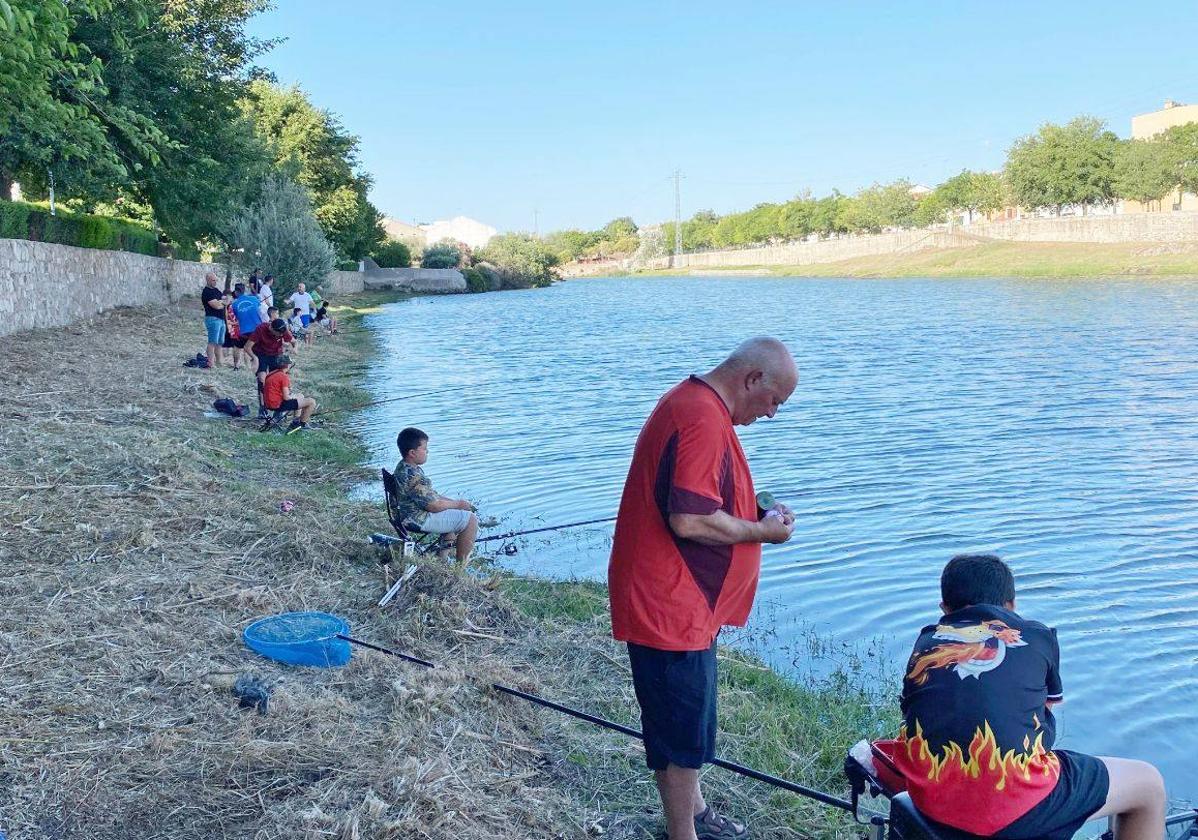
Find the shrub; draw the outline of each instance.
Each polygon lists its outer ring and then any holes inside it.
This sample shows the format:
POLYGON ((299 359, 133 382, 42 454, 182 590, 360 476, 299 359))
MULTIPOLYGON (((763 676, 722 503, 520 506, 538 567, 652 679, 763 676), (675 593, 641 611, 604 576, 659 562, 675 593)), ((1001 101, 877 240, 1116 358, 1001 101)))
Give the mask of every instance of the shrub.
POLYGON ((119 236, 109 221, 101 217, 93 216, 85 216, 80 219, 80 235, 78 243, 81 247, 102 249, 111 248, 115 242, 119 242, 119 236))
POLYGON ((315 286, 335 267, 335 253, 314 216, 307 190, 285 176, 275 176, 267 179, 262 185, 257 202, 237 215, 230 224, 227 238, 230 244, 243 249, 245 259, 278 278, 275 290, 276 298, 285 297, 301 281, 315 286))
POLYGON ((467 291, 471 293, 476 293, 489 291, 490 285, 487 279, 479 269, 475 268, 463 268, 461 272, 465 278, 467 283, 467 291))
POLYGON ((111 217, 74 213, 61 209, 54 216, 47 209, 34 204, 0 200, 0 238, 24 239, 96 249, 121 250, 152 255, 158 253, 158 236, 150 229, 139 223, 111 217))
POLYGON ((549 286, 558 278, 553 268, 558 263, 558 255, 542 241, 526 235, 506 234, 493 238, 478 254, 479 259, 493 264, 502 281, 503 288, 524 288, 549 286))
POLYGON ((22 202, 13 202, 0 200, 0 238, 21 239, 29 239, 29 218, 33 208, 29 205, 22 202))
POLYGON ((359 266, 358 261, 350 259, 340 260, 336 263, 335 268, 341 271, 357 271, 359 266))
POLYGON ((377 247, 371 256, 380 268, 405 268, 411 265, 411 253, 408 245, 393 239, 388 239, 377 247))
POLYGON ((439 242, 427 248, 424 252, 421 262, 421 267, 434 269, 449 268, 455 268, 460 264, 462 255, 458 247, 450 242, 439 242))

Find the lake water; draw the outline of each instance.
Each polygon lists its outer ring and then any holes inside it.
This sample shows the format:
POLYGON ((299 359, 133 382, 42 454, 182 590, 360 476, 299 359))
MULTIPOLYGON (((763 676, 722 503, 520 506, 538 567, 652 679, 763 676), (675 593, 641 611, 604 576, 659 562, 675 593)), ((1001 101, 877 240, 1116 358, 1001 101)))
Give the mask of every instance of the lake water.
MULTIPOLYGON (((432 435, 427 470, 439 491, 466 495, 506 530, 614 515, 637 432, 659 395, 690 373, 705 371, 745 337, 771 333, 787 342, 801 367, 801 385, 777 417, 740 431, 758 489, 770 489, 800 513, 793 540, 765 550, 757 621, 777 630, 772 658, 786 667, 804 624, 848 642, 881 638, 884 654, 899 668, 919 627, 938 618, 938 572, 950 556, 961 551, 998 551, 1016 570, 1019 612, 1059 628, 1067 702, 1060 708, 1060 747, 1150 759, 1163 768, 1172 796, 1198 799, 1193 755, 1198 739, 1198 283, 1181 281, 869 280, 774 278, 638 278, 571 281, 546 290, 405 300, 367 318, 387 348, 368 373, 368 388, 380 397, 445 389, 443 393, 371 408, 358 418, 378 465, 394 465, 396 431, 414 424, 432 435)), ((509 562, 515 568, 555 577, 604 577, 610 525, 526 540, 509 562)))

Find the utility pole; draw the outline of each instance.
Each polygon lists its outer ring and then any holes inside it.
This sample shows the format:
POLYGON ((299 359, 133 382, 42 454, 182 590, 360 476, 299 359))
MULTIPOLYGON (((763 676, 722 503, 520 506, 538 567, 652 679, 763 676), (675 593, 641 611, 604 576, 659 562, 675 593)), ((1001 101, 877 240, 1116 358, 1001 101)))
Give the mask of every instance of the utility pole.
POLYGON ((680 188, 680 180, 683 177, 679 169, 675 169, 672 178, 674 182, 675 202, 675 235, 673 267, 677 267, 682 250, 681 211, 680 188))
POLYGON ((534 238, 539 238, 539 209, 534 208, 534 238))

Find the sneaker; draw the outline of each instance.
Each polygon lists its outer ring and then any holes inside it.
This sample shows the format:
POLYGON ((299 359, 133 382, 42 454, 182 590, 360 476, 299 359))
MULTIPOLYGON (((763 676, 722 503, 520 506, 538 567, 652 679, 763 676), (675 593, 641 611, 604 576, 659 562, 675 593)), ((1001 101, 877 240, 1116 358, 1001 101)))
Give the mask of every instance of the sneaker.
POLYGON ((741 825, 718 813, 709 805, 704 811, 694 817, 694 822, 696 835, 701 840, 746 840, 749 836, 747 826, 741 825))
POLYGON ((290 435, 300 431, 306 428, 306 424, 300 421, 296 420, 289 425, 286 434, 290 435))

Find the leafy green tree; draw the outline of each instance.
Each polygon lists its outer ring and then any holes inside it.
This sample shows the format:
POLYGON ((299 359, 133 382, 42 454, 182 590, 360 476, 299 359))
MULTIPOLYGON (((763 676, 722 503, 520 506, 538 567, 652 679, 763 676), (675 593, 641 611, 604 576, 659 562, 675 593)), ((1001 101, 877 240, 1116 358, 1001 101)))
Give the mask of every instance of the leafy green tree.
POLYGON ((807 197, 799 197, 782 205, 778 212, 778 221, 779 233, 784 240, 800 240, 814 231, 813 217, 814 213, 814 202, 807 197))
POLYGON ((851 215, 851 205, 855 199, 842 195, 838 190, 833 190, 832 194, 817 200, 813 203, 811 214, 812 229, 824 238, 834 235, 848 232, 849 228, 846 223, 846 217, 851 215))
POLYGON ((557 264, 557 255, 541 240, 521 234, 504 234, 493 238, 478 254, 479 262, 492 266, 501 279, 504 288, 523 288, 547 286, 558 278, 554 268, 557 264))
POLYGON ((551 232, 544 239, 546 245, 557 253, 561 262, 571 262, 582 256, 587 249, 596 243, 597 239, 595 233, 574 229, 551 232))
POLYGON ((389 268, 400 267, 405 268, 411 265, 411 253, 409 248, 405 243, 392 239, 387 239, 372 252, 371 257, 379 267, 389 268))
POLYGON ((918 202, 913 215, 913 220, 916 226, 921 227, 944 223, 948 218, 949 212, 955 209, 938 188, 918 202))
POLYGON ((638 229, 632 218, 626 216, 614 219, 605 225, 601 232, 604 239, 614 242, 629 237, 636 235, 638 229))
POLYGON ((434 269, 457 268, 462 262, 462 252, 456 243, 446 240, 437 243, 425 249, 421 261, 421 267, 434 269))
POLYGON ((1186 192, 1198 193, 1198 123, 1191 123, 1170 127, 1159 138, 1164 144, 1175 171, 1175 183, 1181 186, 1186 192))
POLYGON ((1120 197, 1145 203, 1159 200, 1179 184, 1177 167, 1168 144, 1159 140, 1130 139, 1119 143, 1116 149, 1113 184, 1115 192, 1120 197))
POLYGON ((242 108, 271 150, 277 165, 294 174, 297 181, 311 192, 316 216, 329 240, 343 257, 358 260, 384 239, 380 214, 366 198, 372 179, 358 171, 358 138, 348 134, 331 113, 315 108, 298 86, 282 89, 264 80, 256 80, 250 85, 247 97, 242 100, 242 108))
POLYGON ((238 214, 228 225, 227 240, 236 248, 244 267, 252 265, 278 277, 275 296, 286 296, 300 281, 312 285, 321 282, 334 267, 336 256, 314 216, 307 190, 285 176, 275 174, 262 184, 255 203, 238 214))
MULTIPOLYGON (((111 186, 126 181, 135 164, 122 156, 116 141, 136 151, 140 157, 155 162, 169 139, 150 118, 121 104, 108 102, 103 60, 75 36, 80 24, 117 15, 112 0, 80 0, 71 4, 56 0, 18 0, 14 5, 6 1, 0 5, 0 197, 7 199, 12 182, 18 178, 34 186, 45 179, 47 170, 53 170, 57 184, 67 192, 111 186)), ((148 20, 140 7, 130 15, 130 25, 144 28, 148 20)))
POLYGON ((1019 205, 1033 209, 1052 208, 1059 214, 1064 205, 1081 204, 1084 214, 1091 205, 1110 203, 1114 198, 1114 161, 1117 138, 1100 119, 1085 116, 1076 118, 1065 125, 1044 124, 1037 133, 1018 140, 1009 151, 1006 166, 1006 178, 1019 205))
MULTIPOLYGON (((984 213, 1000 209, 1007 204, 1006 188, 1001 176, 997 174, 964 170, 937 187, 933 194, 924 200, 936 199, 936 206, 942 206, 946 211, 966 212, 971 223, 976 212, 984 213)), ((919 215, 927 216, 931 209, 919 215)))

